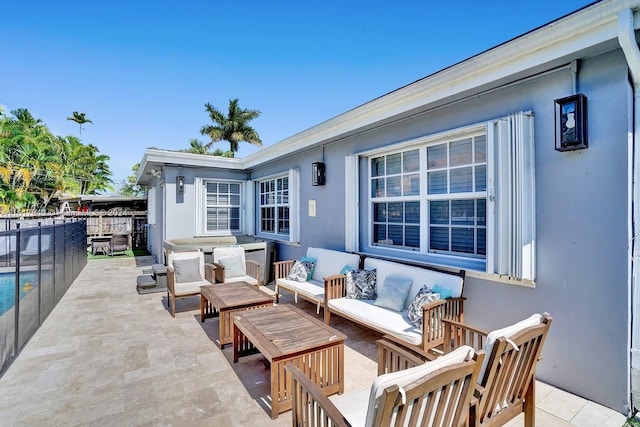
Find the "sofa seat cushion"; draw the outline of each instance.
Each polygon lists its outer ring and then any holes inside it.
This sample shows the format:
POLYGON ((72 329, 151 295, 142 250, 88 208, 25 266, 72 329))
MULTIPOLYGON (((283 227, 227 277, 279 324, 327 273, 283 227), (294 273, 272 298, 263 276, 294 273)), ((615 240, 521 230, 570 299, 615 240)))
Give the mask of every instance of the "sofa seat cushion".
POLYGON ((369 387, 353 393, 339 395, 335 395, 331 398, 332 402, 339 410, 352 427, 364 427, 365 424, 371 391, 371 387, 369 387))
POLYGON ((259 284, 258 280, 251 276, 247 275, 244 275, 240 276, 229 278, 228 279, 225 275, 225 283, 235 283, 243 281, 248 283, 251 285, 258 286, 259 284))
POLYGON ((174 295, 177 296, 194 295, 200 293, 200 286, 211 285, 211 283, 205 280, 200 281, 185 282, 179 283, 174 283, 174 295))
POLYGON ((399 312, 377 306, 373 304, 375 300, 359 300, 344 298, 330 299, 328 305, 331 312, 351 319, 378 331, 391 335, 413 345, 420 345, 422 342, 422 330, 414 327, 409 321, 405 311, 399 312))
POLYGON ((305 282, 300 282, 289 279, 283 279, 278 279, 276 283, 276 291, 280 288, 286 289, 296 294, 300 294, 305 298, 320 303, 324 302, 324 283, 314 280, 313 279, 305 282))

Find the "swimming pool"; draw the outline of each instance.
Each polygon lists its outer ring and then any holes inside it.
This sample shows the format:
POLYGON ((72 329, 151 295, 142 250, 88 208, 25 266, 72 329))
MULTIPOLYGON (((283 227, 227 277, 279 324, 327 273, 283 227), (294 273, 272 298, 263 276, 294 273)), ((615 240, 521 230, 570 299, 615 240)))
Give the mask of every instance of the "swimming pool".
MULTIPOLYGON (((0 315, 3 314, 15 305, 15 273, 0 273, 0 315)), ((37 289, 38 283, 38 271, 30 271, 20 273, 20 299, 23 299, 28 293, 37 289), (29 288, 28 284, 32 285, 29 288)))

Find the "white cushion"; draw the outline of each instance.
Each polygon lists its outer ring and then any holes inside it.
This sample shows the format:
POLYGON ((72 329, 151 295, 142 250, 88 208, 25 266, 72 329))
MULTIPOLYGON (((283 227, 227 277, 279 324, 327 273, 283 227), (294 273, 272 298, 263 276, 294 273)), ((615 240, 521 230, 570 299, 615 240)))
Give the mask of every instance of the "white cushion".
POLYGON ((201 278, 205 278, 204 261, 204 253, 199 251, 192 251, 188 252, 171 252, 168 256, 167 265, 173 268, 173 260, 183 260, 188 259, 199 258, 200 262, 199 269, 201 278))
POLYGON ((186 282, 178 283, 174 283, 174 296, 181 296, 195 294, 199 294, 201 290, 200 286, 211 285, 211 283, 205 280, 200 281, 186 282))
POLYGON ((371 388, 369 387, 353 393, 339 395, 331 399, 333 404, 336 406, 352 427, 365 427, 366 418, 371 388))
POLYGON ((302 295, 308 299, 322 303, 324 300, 324 282, 312 280, 305 282, 299 282, 288 279, 278 279, 276 283, 276 292, 279 288, 283 288, 295 293, 302 295))
POLYGON ((218 264, 220 258, 235 256, 240 256, 242 259, 242 264, 245 265, 246 261, 244 247, 240 246, 229 246, 227 247, 214 247, 212 251, 213 257, 213 262, 218 264))
POLYGON ((401 339, 412 345, 420 345, 422 342, 422 330, 414 327, 409 321, 405 311, 399 312, 373 305, 374 300, 360 300, 344 298, 336 298, 328 301, 330 311, 358 321, 368 326, 381 332, 389 334, 401 339))
POLYGON ((492 348, 496 340, 501 337, 510 338, 527 328, 539 325, 542 319, 542 314, 533 314, 528 318, 506 327, 491 331, 487 336, 484 347, 486 355, 478 377, 478 384, 482 381, 492 350, 492 348))
POLYGON ((312 279, 324 283, 324 277, 339 274, 341 270, 345 265, 349 265, 353 269, 359 269, 360 256, 356 254, 351 254, 339 251, 312 247, 307 248, 307 256, 311 258, 316 258, 316 264, 312 279))
POLYGON ((259 284, 257 279, 253 277, 248 275, 243 275, 245 276, 239 276, 231 278, 227 278, 225 275, 225 283, 235 283, 243 281, 248 283, 251 285, 257 286, 259 284))
POLYGON ((472 347, 468 346, 462 346, 452 352, 442 356, 433 361, 412 368, 378 376, 371 387, 366 418, 365 425, 369 426, 373 424, 383 391, 387 387, 396 384, 400 387, 404 387, 425 376, 433 373, 437 370, 451 365, 464 362, 474 355, 474 351, 472 347))
POLYGON ((407 308, 423 285, 427 285, 431 288, 437 284, 444 288, 451 289, 454 297, 460 297, 462 294, 463 281, 462 277, 452 274, 448 274, 423 268, 410 266, 394 262, 372 258, 365 258, 364 265, 364 269, 377 269, 377 283, 383 283, 388 275, 398 275, 412 279, 413 283, 405 301, 405 309, 407 308))

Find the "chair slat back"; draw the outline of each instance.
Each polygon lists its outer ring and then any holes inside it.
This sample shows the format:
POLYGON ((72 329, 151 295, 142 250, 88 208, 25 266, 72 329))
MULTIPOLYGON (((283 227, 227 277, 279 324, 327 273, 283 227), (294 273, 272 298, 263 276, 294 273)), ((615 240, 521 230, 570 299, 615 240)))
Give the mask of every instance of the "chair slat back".
POLYGON ((381 408, 377 413, 374 425, 405 426, 438 426, 457 427, 465 425, 469 412, 469 407, 479 372, 480 366, 485 356, 484 352, 480 351, 471 360, 441 368, 430 374, 402 388, 395 385, 389 387, 384 390, 381 402, 381 408))
POLYGON ((550 316, 545 313, 540 324, 535 326, 529 327, 515 334, 509 339, 502 337, 498 338, 491 349, 491 353, 487 355, 488 360, 484 374, 479 383, 485 390, 479 402, 477 415, 481 425, 501 425, 516 414, 522 412, 523 404, 527 392, 535 379, 535 369, 552 320, 550 316))

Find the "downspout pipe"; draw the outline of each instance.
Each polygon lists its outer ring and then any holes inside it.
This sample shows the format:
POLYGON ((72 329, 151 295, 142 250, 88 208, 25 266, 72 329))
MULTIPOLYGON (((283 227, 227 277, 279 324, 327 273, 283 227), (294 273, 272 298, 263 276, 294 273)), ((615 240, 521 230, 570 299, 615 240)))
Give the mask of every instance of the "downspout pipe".
POLYGON ((633 123, 629 126, 628 149, 629 156, 628 171, 629 201, 628 205, 629 219, 628 231, 630 274, 628 285, 628 315, 630 327, 628 337, 628 361, 629 373, 627 387, 629 400, 628 405, 630 411, 640 408, 640 322, 638 318, 640 313, 634 313, 640 306, 640 244, 636 241, 637 227, 640 223, 640 173, 638 166, 640 162, 640 150, 636 149, 640 144, 640 50, 636 41, 633 11, 629 8, 621 10, 618 14, 618 40, 627 62, 632 82, 633 92, 633 102, 631 107, 633 115, 633 123))

